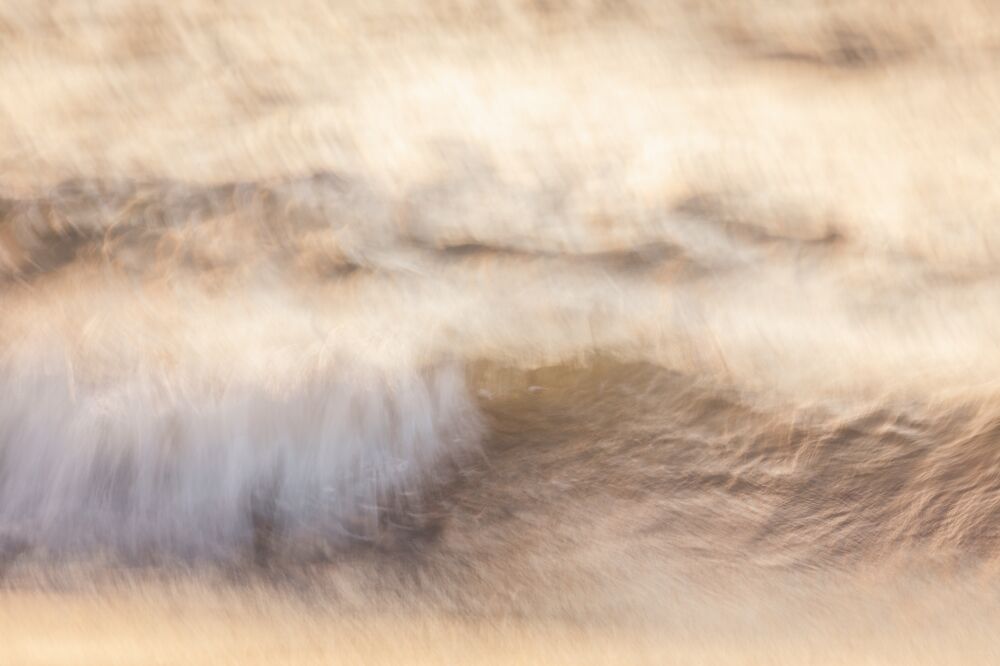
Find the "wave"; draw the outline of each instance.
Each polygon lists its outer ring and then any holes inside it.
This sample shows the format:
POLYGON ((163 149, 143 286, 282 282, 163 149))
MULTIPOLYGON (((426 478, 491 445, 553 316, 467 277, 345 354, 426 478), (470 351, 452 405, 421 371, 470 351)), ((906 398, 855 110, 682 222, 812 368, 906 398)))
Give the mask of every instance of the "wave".
POLYGON ((854 3, 525 2, 180 2, 175 6, 12 2, 0 2, 0 326, 0 576, 4 585, 75 576, 125 580, 137 570, 197 576, 262 574, 350 605, 370 597, 452 612, 670 618, 680 627, 687 611, 745 617, 777 585, 776 617, 787 616, 801 587, 816 612, 833 593, 820 578, 851 582, 841 599, 846 618, 870 575, 898 572, 940 591, 960 573, 994 582, 1000 506, 998 435, 1000 198, 995 194, 996 11, 982 2, 854 3))

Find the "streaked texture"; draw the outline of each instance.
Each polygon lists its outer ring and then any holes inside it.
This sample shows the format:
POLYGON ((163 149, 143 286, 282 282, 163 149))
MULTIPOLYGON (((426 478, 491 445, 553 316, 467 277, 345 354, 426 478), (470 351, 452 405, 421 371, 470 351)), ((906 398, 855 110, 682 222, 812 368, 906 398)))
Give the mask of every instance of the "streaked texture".
MULTIPOLYGON (((1000 306, 1000 190, 993 181, 1000 158, 1000 9, 989 2, 722 1, 226 0, 51 2, 0 0, 0 576, 0 637, 15 661, 73 661, 33 642, 47 613, 109 618, 100 631, 161 645, 201 622, 216 628, 260 622, 261 632, 171 652, 163 659, 243 662, 240 645, 300 663, 406 659, 386 635, 450 663, 458 646, 480 661, 529 660, 606 663, 994 663, 1000 508, 1000 306), (171 598, 202 620, 168 621, 171 598)), ((143 652, 97 644, 80 661, 139 663, 143 652)))

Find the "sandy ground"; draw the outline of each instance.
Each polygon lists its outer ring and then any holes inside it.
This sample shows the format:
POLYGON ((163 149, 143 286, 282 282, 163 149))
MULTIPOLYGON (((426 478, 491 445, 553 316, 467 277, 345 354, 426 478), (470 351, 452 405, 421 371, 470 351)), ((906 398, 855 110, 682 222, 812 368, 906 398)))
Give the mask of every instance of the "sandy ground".
MULTIPOLYGON (((585 625, 533 618, 471 618, 399 612, 332 613, 268 592, 226 594, 209 590, 164 591, 148 587, 141 591, 94 595, 53 595, 30 592, 5 592, 0 599, 0 657, 4 664, 389 664, 672 664, 683 665, 820 664, 993 664, 1000 654, 992 633, 998 614, 980 599, 959 608, 957 595, 942 604, 908 597, 908 610, 883 598, 855 596, 850 604, 842 600, 823 603, 800 615, 787 615, 780 621, 746 612, 738 623, 720 621, 712 626, 684 620, 658 626, 617 620, 585 625)), ((965 601, 978 598, 966 590, 965 601)))

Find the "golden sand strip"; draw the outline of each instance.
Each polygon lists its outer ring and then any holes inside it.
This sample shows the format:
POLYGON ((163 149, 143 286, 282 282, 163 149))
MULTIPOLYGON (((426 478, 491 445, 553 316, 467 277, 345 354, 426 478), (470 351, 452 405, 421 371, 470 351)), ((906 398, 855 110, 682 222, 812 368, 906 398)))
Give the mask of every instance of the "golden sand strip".
POLYGON ((385 611, 342 614, 307 606, 272 591, 226 593, 202 588, 169 591, 148 588, 94 596, 5 591, 0 598, 0 664, 59 664, 185 664, 679 664, 992 664, 1000 654, 988 628, 996 625, 996 614, 976 604, 943 612, 927 612, 930 606, 940 606, 947 594, 904 605, 870 599, 862 607, 816 604, 817 613, 799 616, 790 613, 780 623, 770 613, 741 625, 675 621, 659 628, 649 623, 584 626, 552 620, 498 618, 474 619, 434 614, 385 611))

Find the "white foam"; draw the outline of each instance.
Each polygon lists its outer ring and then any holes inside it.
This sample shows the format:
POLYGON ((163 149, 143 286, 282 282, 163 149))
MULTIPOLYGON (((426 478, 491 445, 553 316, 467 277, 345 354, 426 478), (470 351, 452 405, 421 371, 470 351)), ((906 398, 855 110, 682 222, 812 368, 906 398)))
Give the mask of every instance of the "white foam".
POLYGON ((423 484, 443 476, 447 460, 475 444, 480 425, 459 367, 445 364, 431 369, 384 371, 345 361, 306 373, 294 386, 277 389, 262 383, 216 383, 144 371, 82 386, 52 353, 47 362, 27 356, 8 358, 0 375, 0 473, 0 535, 26 539, 35 546, 62 553, 96 549, 131 554, 151 553, 226 557, 252 544, 254 503, 263 501, 288 542, 306 539, 328 543, 374 536, 382 508, 412 498, 423 484))

